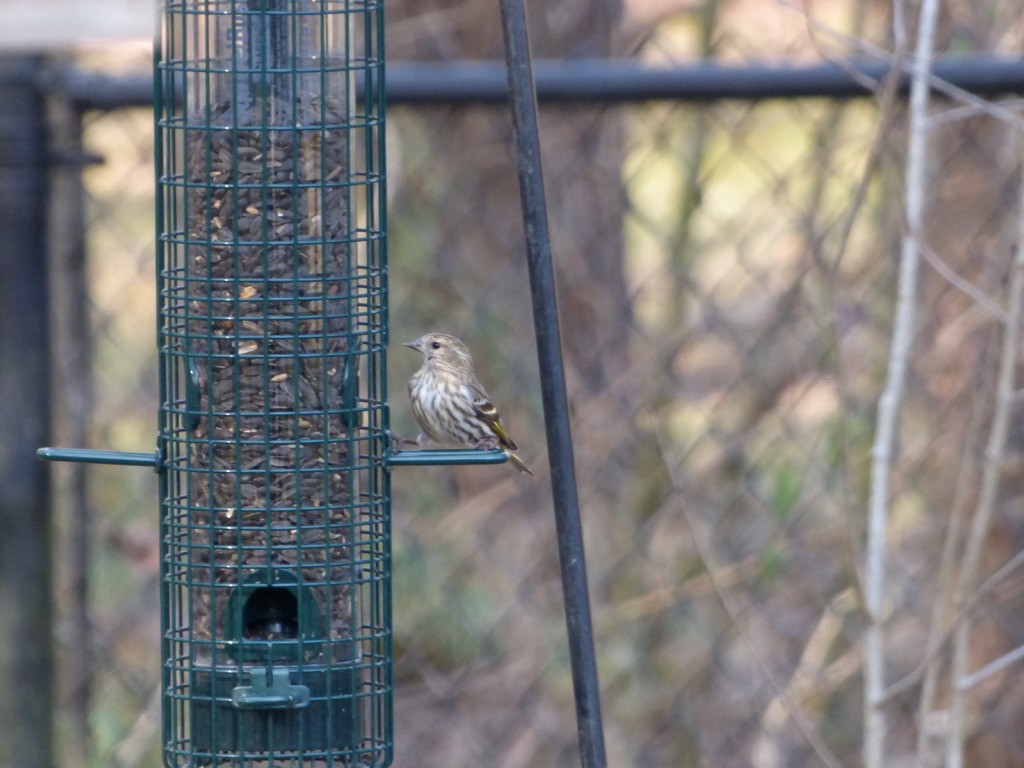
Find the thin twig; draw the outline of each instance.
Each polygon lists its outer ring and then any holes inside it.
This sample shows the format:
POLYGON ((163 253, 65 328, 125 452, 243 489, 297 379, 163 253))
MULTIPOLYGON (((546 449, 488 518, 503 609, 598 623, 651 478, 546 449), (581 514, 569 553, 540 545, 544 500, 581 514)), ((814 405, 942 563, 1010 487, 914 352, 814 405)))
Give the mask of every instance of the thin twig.
POLYGON ((1024 646, 1020 646, 998 658, 971 674, 959 679, 956 686, 961 692, 965 692, 982 681, 1024 658, 1024 646))
POLYGON ((836 368, 842 415, 839 421, 840 441, 842 448, 842 466, 840 494, 846 512, 845 517, 848 536, 847 554, 853 587, 857 593, 859 606, 864 607, 863 578, 859 567, 857 554, 862 532, 858 525, 859 515, 855 514, 852 489, 854 472, 852 465, 853 451, 847 427, 849 419, 847 405, 850 401, 847 390, 846 360, 842 354, 840 327, 838 320, 838 286, 841 267, 855 224, 858 220, 885 148, 889 133, 895 121, 899 76, 895 66, 881 84, 878 100, 880 120, 855 191, 845 212, 832 265, 825 264, 823 259, 814 256, 824 277, 825 290, 833 308, 833 316, 829 326, 832 344, 836 352, 836 368))
MULTIPOLYGON (((963 604, 955 615, 941 628, 934 628, 928 633, 931 640, 918 665, 910 672, 886 689, 882 702, 886 704, 912 687, 922 678, 953 636, 953 634, 980 601, 986 597, 1004 579, 1024 562, 1024 550, 1008 561, 982 583, 963 604)), ((947 549, 960 538, 954 534, 947 537, 947 549)), ((942 594, 944 590, 941 581, 935 593, 942 594)), ((921 722, 927 712, 926 708, 921 708, 921 722)), ((955 515, 951 527, 955 523, 957 516, 955 515)), ((922 701, 927 698, 922 694, 922 701)), ((944 569, 940 566, 940 574, 944 569)))
MULTIPOLYGON (((935 128, 949 123, 967 120, 978 116, 983 111, 974 105, 966 105, 959 107, 949 108, 941 113, 930 115, 929 120, 929 128, 935 128)), ((1008 111, 1024 109, 1024 99, 1007 99, 1000 101, 1000 108, 1008 111)))
MULTIPOLYGON (((854 472, 851 458, 854 454, 847 427, 849 398, 847 388, 846 362, 843 356, 838 311, 839 284, 842 264, 855 225, 860 219, 861 212, 887 144, 888 137, 896 119, 897 112, 895 108, 899 94, 899 85, 906 48, 898 34, 895 55, 896 63, 880 82, 871 81, 842 59, 835 62, 866 88, 876 90, 879 117, 878 125, 856 186, 842 217, 836 246, 831 263, 827 263, 820 248, 812 249, 812 259, 822 274, 827 303, 833 307, 833 315, 827 329, 832 346, 836 353, 836 378, 839 391, 841 417, 838 422, 842 467, 839 492, 840 502, 844 510, 848 540, 845 551, 853 587, 857 595, 859 608, 864 609, 863 581, 858 559, 862 532, 859 527, 852 490, 854 472)), ((818 44, 815 35, 816 29, 810 10, 804 9, 808 33, 813 43, 818 44)), ((819 53, 825 58, 830 57, 818 46, 819 53)))
MULTIPOLYGON (((892 456, 906 375, 908 354, 913 335, 920 253, 919 245, 925 198, 927 134, 926 123, 930 92, 928 78, 932 55, 932 44, 938 8, 938 0, 924 0, 917 34, 916 63, 911 89, 908 149, 905 184, 907 229, 901 244, 897 296, 886 383, 879 400, 875 439, 872 450, 865 574, 865 608, 868 615, 868 626, 865 633, 865 696, 863 761, 865 768, 884 768, 886 761, 885 739, 886 717, 882 704, 885 694, 885 576, 892 456)), ((894 12, 897 18, 902 11, 897 6, 894 12)))
POLYGON ((989 314, 1002 323, 1006 323, 1006 314, 1001 306, 984 292, 983 290, 967 280, 961 277, 931 248, 925 244, 921 244, 922 254, 930 266, 945 280, 952 286, 966 295, 989 314))
MULTIPOLYGON (((955 610, 961 611, 974 587, 986 539, 994 512, 1000 484, 1001 468, 1015 397, 1015 373, 1019 342, 1022 310, 1024 303, 1024 185, 1021 185, 1018 238, 1007 300, 1006 319, 999 365, 996 402, 984 458, 978 503, 965 549, 961 573, 953 603, 955 610)), ((961 768, 963 764, 963 747, 965 735, 965 688, 960 684, 967 679, 966 671, 971 622, 968 614, 957 628, 953 643, 951 676, 953 685, 950 707, 950 724, 946 746, 946 768, 961 768)))
MULTIPOLYGON (((783 689, 792 701, 799 706, 809 706, 813 709, 821 709, 828 696, 834 692, 834 687, 844 682, 860 665, 859 654, 847 652, 838 676, 828 663, 831 650, 841 635, 845 618, 858 607, 858 598, 853 588, 847 588, 829 601, 805 644, 796 667, 783 689), (830 669, 834 672, 830 677, 825 673, 830 669)), ((751 751, 754 768, 771 768, 783 764, 784 757, 778 745, 784 727, 790 717, 780 697, 775 697, 764 710, 758 737, 751 751)))
POLYGON ((1024 563, 1024 550, 1022 550, 1004 564, 987 578, 978 589, 973 597, 971 602, 986 594, 996 587, 999 583, 1024 563))
MULTIPOLYGON (((952 626, 943 629, 950 609, 950 601, 956 576, 956 563, 966 523, 969 500, 977 470, 976 450, 988 411, 984 404, 975 399, 971 403, 962 456, 937 571, 935 597, 929 622, 927 646, 929 650, 921 661, 919 671, 923 678, 918 704, 918 728, 915 759, 917 768, 927 768, 940 762, 935 755, 933 731, 925 726, 931 717, 937 696, 941 667, 940 656, 952 634, 952 626)), ((897 692, 900 686, 913 684, 913 678, 909 675, 887 691, 887 700, 897 692)), ((987 360, 990 351, 987 344, 983 360, 987 360)))

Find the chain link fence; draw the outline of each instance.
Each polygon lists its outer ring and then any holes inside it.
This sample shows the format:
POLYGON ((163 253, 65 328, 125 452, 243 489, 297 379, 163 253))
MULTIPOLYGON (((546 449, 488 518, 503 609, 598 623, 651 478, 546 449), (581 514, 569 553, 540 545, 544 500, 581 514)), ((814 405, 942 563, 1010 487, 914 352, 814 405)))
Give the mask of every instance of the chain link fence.
MULTIPOLYGON (((614 766, 861 766, 866 615, 862 587, 877 408, 887 371, 905 210, 906 108, 896 89, 870 83, 866 98, 543 105, 541 125, 610 761, 614 766)), ((388 112, 391 315, 394 342, 445 329, 470 343, 480 375, 538 477, 534 482, 501 467, 394 470, 396 767, 575 765, 576 738, 519 213, 507 106, 393 106, 388 112)), ((991 449, 1001 349, 1020 234, 1020 123, 1015 99, 936 101, 931 112, 918 308, 889 486, 884 620, 888 765, 938 765, 950 722, 952 636, 969 616, 966 672, 978 670, 1024 644, 1021 561, 1024 429, 1014 400, 1006 442, 991 449), (983 475, 996 461, 999 482, 990 525, 973 535, 983 475), (964 584, 961 566, 969 536, 981 537, 980 580, 964 584)), ((60 467, 57 472, 59 623, 62 765, 148 766, 160 761, 157 479, 141 469, 60 467), (91 521, 86 559, 81 553, 80 514, 91 521)), ((59 423, 82 416, 87 444, 137 452, 153 446, 157 410, 151 112, 142 106, 83 115, 83 147, 103 160, 84 169, 86 269, 68 285, 87 312, 87 357, 80 368, 58 367, 59 423)), ((853 0, 807 11, 784 3, 634 3, 586 16, 568 2, 535 9, 537 55, 613 54, 666 65, 707 57, 723 63, 851 61, 893 48, 891 6, 853 0)), ((389 55, 398 59, 501 56, 496 8, 483 2, 413 4, 395 3, 389 55)), ((1016 666, 1006 666, 969 688, 964 710, 966 766, 1024 766, 1024 700, 1016 666)), ((1023 33, 1020 2, 948 2, 937 52, 1013 54, 1023 33)), ((418 361, 396 344, 388 364, 396 431, 416 434, 403 391, 418 361)), ((113 57, 96 55, 77 64, 111 72, 113 57)), ((58 339, 58 356, 76 348, 77 337, 58 339)))

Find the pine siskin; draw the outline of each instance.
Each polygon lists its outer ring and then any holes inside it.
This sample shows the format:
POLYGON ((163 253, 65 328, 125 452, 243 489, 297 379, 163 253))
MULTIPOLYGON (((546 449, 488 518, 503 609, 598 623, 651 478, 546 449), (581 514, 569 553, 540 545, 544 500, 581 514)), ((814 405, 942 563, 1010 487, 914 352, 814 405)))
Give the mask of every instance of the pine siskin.
POLYGON ((475 376, 469 351, 459 339, 446 334, 429 333, 416 340, 404 344, 424 355, 424 364, 409 380, 409 394, 414 414, 422 429, 415 443, 420 446, 431 440, 444 445, 467 446, 484 449, 504 448, 513 466, 521 472, 534 475, 515 452, 518 447, 508 435, 495 408, 486 392, 475 376))

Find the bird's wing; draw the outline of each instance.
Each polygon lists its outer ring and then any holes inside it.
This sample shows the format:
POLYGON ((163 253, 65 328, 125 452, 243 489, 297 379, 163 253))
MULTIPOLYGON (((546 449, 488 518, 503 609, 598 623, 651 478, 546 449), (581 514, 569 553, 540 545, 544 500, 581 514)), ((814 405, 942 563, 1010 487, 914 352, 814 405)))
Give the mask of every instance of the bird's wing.
POLYGON ((474 396, 473 406, 477 416, 484 421, 499 439, 500 445, 514 452, 518 447, 508 435, 500 419, 500 415, 482 386, 475 380, 470 387, 474 396))

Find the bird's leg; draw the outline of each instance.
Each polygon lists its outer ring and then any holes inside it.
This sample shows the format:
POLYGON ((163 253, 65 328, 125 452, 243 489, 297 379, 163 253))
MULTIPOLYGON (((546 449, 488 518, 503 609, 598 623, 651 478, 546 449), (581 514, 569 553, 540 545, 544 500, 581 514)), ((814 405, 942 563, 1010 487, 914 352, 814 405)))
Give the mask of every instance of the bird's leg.
POLYGON ((497 436, 488 436, 477 442, 476 447, 477 449, 486 450, 493 450, 497 448, 499 443, 499 440, 497 436))
POLYGON ((387 436, 389 440, 391 452, 394 454, 400 453, 405 448, 417 448, 421 446, 430 439, 422 433, 414 440, 401 437, 388 431, 387 436))

